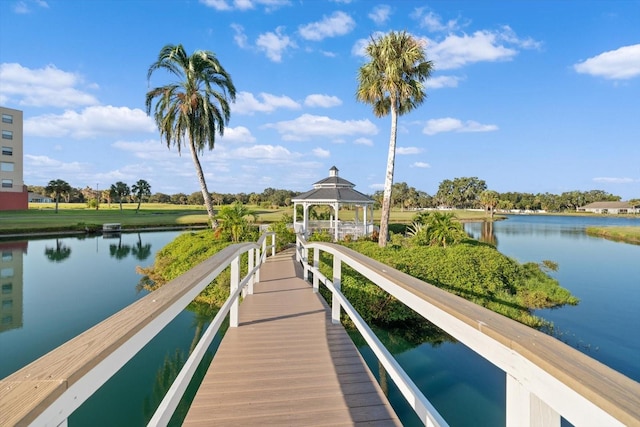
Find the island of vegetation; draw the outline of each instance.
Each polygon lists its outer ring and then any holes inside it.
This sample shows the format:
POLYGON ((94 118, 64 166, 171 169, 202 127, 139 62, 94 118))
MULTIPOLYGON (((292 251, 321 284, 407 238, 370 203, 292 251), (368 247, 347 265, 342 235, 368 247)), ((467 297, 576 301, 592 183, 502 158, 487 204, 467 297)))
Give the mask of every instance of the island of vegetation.
POLYGON ((635 244, 640 244, 640 227, 626 226, 605 226, 599 227, 594 226, 586 228, 586 234, 594 236, 601 237, 612 240, 617 241, 635 244))
MULTIPOLYGON (((533 310, 578 303, 578 299, 547 274, 558 266, 549 261, 522 264, 500 253, 493 245, 469 238, 453 214, 434 211, 417 213, 411 225, 391 224, 389 244, 384 247, 377 245, 377 235, 355 241, 346 240, 339 243, 404 272, 534 328, 552 330, 553 324, 533 314, 533 310)), ((143 276, 141 287, 151 291, 180 275, 228 245, 241 241, 256 241, 259 231, 251 223, 254 216, 245 206, 237 204, 220 210, 217 229, 184 233, 158 252, 153 267, 138 269, 143 276)), ((389 330, 402 330, 406 339, 408 334, 411 341, 435 341, 426 337, 434 327, 399 301, 353 271, 347 268, 342 275, 342 290, 366 321, 372 325, 389 330)), ((197 297, 191 308, 199 312, 216 311, 229 296, 229 271, 222 274, 197 297)), ((279 250, 295 241, 295 235, 289 227, 292 217, 285 214, 280 220, 271 224, 270 229, 276 233, 279 250)), ((332 240, 329 233, 314 233, 309 240, 322 241, 332 240)), ((329 269, 330 262, 321 259, 321 268, 329 269)))

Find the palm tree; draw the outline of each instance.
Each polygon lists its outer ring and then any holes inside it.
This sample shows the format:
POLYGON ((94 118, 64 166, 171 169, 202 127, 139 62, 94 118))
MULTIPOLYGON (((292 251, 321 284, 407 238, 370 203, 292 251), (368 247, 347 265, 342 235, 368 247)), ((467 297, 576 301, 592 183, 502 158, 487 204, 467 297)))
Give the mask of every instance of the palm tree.
POLYGON ((485 190, 480 194, 479 199, 480 203, 482 204, 490 215, 490 218, 493 219, 495 208, 499 202, 499 193, 493 190, 485 190))
POLYGON ((151 190, 150 192, 151 187, 149 183, 145 180, 140 179, 134 184, 131 189, 132 193, 136 196, 138 200, 138 204, 136 210, 136 215, 139 211, 140 207, 143 197, 149 197, 151 194, 151 190))
POLYGON ((61 195, 67 194, 71 191, 71 187, 66 181, 59 179, 55 180, 51 180, 45 188, 46 193, 51 196, 55 198, 55 212, 58 213, 58 207, 59 199, 61 195))
POLYGON ((218 213, 218 217, 221 221, 219 228, 220 232, 229 235, 233 242, 239 242, 248 227, 249 223, 248 216, 255 221, 257 218, 257 214, 239 202, 235 202, 232 206, 223 206, 218 213))
POLYGON ((119 181, 114 184, 112 184, 110 190, 111 194, 117 196, 119 203, 120 211, 122 211, 122 198, 130 195, 131 191, 128 185, 120 181, 119 181))
POLYGON ((392 32, 377 39, 372 38, 371 43, 367 46, 366 51, 370 61, 361 66, 358 73, 359 84, 356 94, 356 100, 372 105, 374 114, 379 118, 391 114, 391 130, 380 225, 379 246, 386 246, 388 235, 388 225, 390 212, 391 194, 393 182, 398 116, 409 112, 421 104, 427 98, 424 83, 430 76, 433 68, 432 61, 426 61, 426 55, 423 44, 405 32, 392 32))
POLYGON ((214 214, 210 194, 208 190, 198 155, 202 153, 206 147, 211 151, 214 147, 216 133, 222 136, 230 117, 229 101, 235 101, 236 90, 229 75, 211 51, 196 51, 189 57, 181 45, 166 45, 161 49, 157 61, 150 66, 147 77, 149 81, 154 71, 163 69, 176 77, 181 81, 152 89, 146 95, 146 109, 149 116, 155 99, 154 118, 160 132, 160 137, 165 140, 168 147, 173 143, 180 153, 183 145, 188 145, 201 188, 209 219, 213 225, 214 214))

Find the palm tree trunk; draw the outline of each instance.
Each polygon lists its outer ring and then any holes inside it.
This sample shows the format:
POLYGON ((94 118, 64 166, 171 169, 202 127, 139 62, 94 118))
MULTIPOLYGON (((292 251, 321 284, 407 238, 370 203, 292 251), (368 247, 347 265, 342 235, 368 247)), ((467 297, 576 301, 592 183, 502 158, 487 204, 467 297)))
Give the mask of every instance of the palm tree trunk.
POLYGON ((196 170, 197 175, 200 185, 208 215, 211 226, 213 226, 214 217, 214 213, 212 205, 210 193, 208 191, 205 179, 199 159, 197 153, 196 149, 191 139, 189 145, 193 162, 196 170))
POLYGON ((397 111, 394 103, 391 108, 391 133, 389 145, 388 157, 384 188, 383 200, 381 213, 380 230, 378 243, 380 247, 385 247, 388 239, 388 229, 390 213, 391 195, 393 182, 397 133, 397 111))

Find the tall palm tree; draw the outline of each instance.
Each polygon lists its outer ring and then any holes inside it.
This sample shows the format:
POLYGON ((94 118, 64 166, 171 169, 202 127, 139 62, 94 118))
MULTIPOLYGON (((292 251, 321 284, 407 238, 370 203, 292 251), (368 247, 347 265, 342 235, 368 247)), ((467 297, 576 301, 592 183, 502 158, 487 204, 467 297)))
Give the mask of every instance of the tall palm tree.
POLYGON ((111 194, 117 197, 119 202, 120 211, 122 211, 122 201, 123 197, 127 197, 130 195, 131 191, 128 185, 123 182, 119 181, 114 184, 112 184, 110 190, 111 194))
POLYGON ((147 77, 149 81, 154 71, 162 69, 177 77, 180 81, 152 89, 146 95, 146 109, 149 116, 155 100, 154 119, 160 131, 161 139, 165 140, 168 147, 175 145, 180 153, 183 145, 188 145, 200 185, 210 222, 213 224, 214 213, 210 196, 198 155, 204 151, 205 147, 212 151, 214 147, 216 133, 222 136, 230 117, 229 101, 235 101, 236 90, 229 75, 212 52, 199 50, 188 56, 183 45, 165 45, 161 50, 157 61, 150 66, 147 77))
POLYGON ((59 179, 51 180, 45 188, 45 192, 49 195, 55 198, 55 212, 58 213, 58 205, 60 196, 67 194, 72 190, 71 186, 66 181, 59 179))
POLYGON ((377 39, 373 38, 365 50, 370 61, 361 66, 358 73, 359 85, 356 92, 356 100, 372 105, 374 114, 379 118, 391 114, 391 130, 380 225, 379 246, 386 246, 388 235, 388 228, 393 180, 396 146, 398 116, 409 112, 424 102, 427 97, 424 82, 430 77, 433 67, 432 61, 426 61, 426 54, 422 43, 404 31, 400 32, 393 31, 377 39))
POLYGON ((484 190, 479 196, 480 203, 484 206, 491 219, 493 219, 494 215, 495 209, 499 202, 499 193, 493 190, 484 190))
POLYGON ((131 188, 132 193, 136 196, 138 200, 138 204, 136 210, 136 215, 139 211, 140 207, 143 197, 149 197, 151 194, 151 187, 149 183, 145 180, 140 179, 131 188))

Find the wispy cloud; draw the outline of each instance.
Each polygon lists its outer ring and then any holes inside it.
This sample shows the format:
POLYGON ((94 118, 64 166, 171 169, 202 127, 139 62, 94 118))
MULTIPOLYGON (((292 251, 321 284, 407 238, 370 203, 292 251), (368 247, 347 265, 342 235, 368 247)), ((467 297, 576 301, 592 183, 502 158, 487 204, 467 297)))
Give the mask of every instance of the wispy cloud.
POLYGON ((52 65, 37 69, 31 69, 16 63, 2 63, 0 67, 0 96, 5 102, 13 101, 22 106, 44 107, 48 106, 66 108, 98 104, 98 100, 91 94, 82 89, 82 87, 96 88, 97 84, 87 85, 81 75, 61 70, 52 65))
POLYGON ((288 121, 283 121, 266 125, 263 127, 274 129, 282 135, 283 140, 296 141, 303 141, 315 137, 331 138, 335 139, 341 137, 360 134, 367 135, 373 135, 377 134, 378 130, 374 124, 368 120, 352 120, 342 121, 329 118, 330 117, 305 114, 296 119, 288 121))
POLYGON ((389 19, 391 15, 391 7, 387 5, 379 5, 374 7, 368 16, 372 21, 378 25, 382 25, 386 23, 389 19))
POLYGON ((423 130, 423 133, 429 135, 433 135, 444 132, 486 132, 499 130, 497 125, 489 125, 470 120, 464 122, 458 119, 448 117, 446 118, 434 119, 428 120, 423 130))
POLYGON ((277 9, 281 7, 290 5, 292 3, 288 0, 200 0, 200 3, 219 11, 241 10, 241 11, 254 9, 258 7, 264 7, 265 10, 269 12, 277 9))
POLYGON ((305 97, 304 105, 310 107, 317 107, 328 108, 341 105, 342 101, 338 97, 334 96, 327 95, 321 94, 313 94, 305 97))
POLYGON ((127 107, 99 106, 90 106, 79 112, 68 110, 61 114, 48 114, 29 118, 24 121, 24 135, 55 138, 60 137, 71 137, 76 139, 91 138, 103 135, 115 135, 133 132, 149 133, 156 131, 155 122, 140 109, 131 109, 127 107))
POLYGON ((268 32, 260 35, 256 41, 256 45, 260 51, 264 51, 269 59, 275 62, 281 62, 282 56, 286 50, 297 47, 296 43, 288 36, 284 32, 284 27, 280 27, 276 28, 275 32, 268 32))
POLYGON ((631 178, 627 177, 597 177, 592 179, 595 182, 601 183, 624 184, 632 183, 636 182, 640 182, 640 178, 636 179, 631 178))
POLYGON ((316 157, 323 158, 329 158, 330 156, 330 151, 328 150, 323 149, 319 147, 318 147, 314 149, 313 148, 313 153, 316 157))
POLYGON ((234 113, 250 115, 254 114, 255 112, 270 113, 278 109, 282 108, 294 110, 301 108, 300 104, 287 96, 279 96, 267 93, 260 93, 257 97, 249 92, 239 92, 236 97, 236 102, 231 106, 234 113))
POLYGON ((417 147, 397 147, 396 152, 399 155, 412 155, 421 153, 424 149, 417 147))
POLYGON ((13 9, 15 13, 20 14, 28 14, 33 12, 32 5, 34 5, 37 7, 48 9, 49 7, 48 3, 43 0, 20 0, 22 1, 17 1, 14 5, 13 9))
POLYGON ((602 77, 606 79, 617 80, 629 79, 640 76, 640 44, 621 47, 615 50, 604 52, 572 66, 576 72, 602 77))
POLYGON ((413 168, 429 168, 431 167, 429 163, 423 162, 415 162, 410 166, 413 168))
POLYGON ((304 25, 299 27, 299 32, 302 37, 307 40, 318 41, 328 37, 334 37, 344 35, 352 31, 355 27, 355 22, 351 16, 341 11, 337 11, 330 16, 326 16, 320 21, 304 25))

